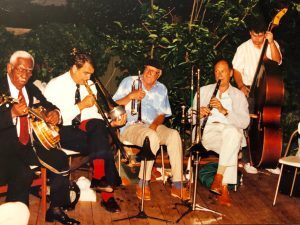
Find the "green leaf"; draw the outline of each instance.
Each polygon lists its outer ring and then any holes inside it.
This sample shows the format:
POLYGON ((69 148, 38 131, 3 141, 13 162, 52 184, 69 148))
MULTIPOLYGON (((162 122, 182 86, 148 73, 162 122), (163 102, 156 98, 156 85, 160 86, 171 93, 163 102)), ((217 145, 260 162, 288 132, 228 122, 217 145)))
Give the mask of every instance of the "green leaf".
POLYGON ((151 34, 147 37, 155 39, 158 37, 156 34, 151 34))
POLYGON ((121 28, 123 28, 121 22, 117 21, 113 21, 113 23, 114 23, 120 27, 121 28))
POLYGON ((161 42, 169 44, 170 43, 168 39, 166 37, 162 37, 161 40, 161 42))

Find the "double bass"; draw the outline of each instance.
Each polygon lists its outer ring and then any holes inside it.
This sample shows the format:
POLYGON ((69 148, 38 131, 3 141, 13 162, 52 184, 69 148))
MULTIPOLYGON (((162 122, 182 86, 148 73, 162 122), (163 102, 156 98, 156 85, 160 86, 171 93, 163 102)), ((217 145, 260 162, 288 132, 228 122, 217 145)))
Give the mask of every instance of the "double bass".
MULTIPOLYGON (((260 57, 252 84, 250 88, 249 99, 248 97, 251 121, 249 126, 248 139, 248 147, 250 151, 250 159, 254 166, 259 167, 274 168, 278 165, 278 160, 281 156, 282 148, 282 131, 280 122, 281 118, 281 106, 283 102, 284 92, 284 85, 282 80, 277 62, 270 60, 264 60, 268 44, 268 42, 265 38, 260 57)), ((269 24, 268 31, 272 31, 274 27, 279 25, 279 21, 287 11, 287 7, 278 12, 271 23, 269 24)))

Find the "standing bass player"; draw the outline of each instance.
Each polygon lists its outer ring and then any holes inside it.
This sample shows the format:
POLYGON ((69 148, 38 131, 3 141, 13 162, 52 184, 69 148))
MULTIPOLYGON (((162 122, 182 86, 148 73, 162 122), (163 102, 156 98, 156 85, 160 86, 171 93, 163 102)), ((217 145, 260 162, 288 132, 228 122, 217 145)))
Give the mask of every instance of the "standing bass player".
MULTIPOLYGON (((274 39, 272 31, 266 31, 267 29, 266 25, 263 20, 253 18, 249 26, 250 39, 241 44, 237 49, 232 62, 234 70, 234 74, 233 74, 235 82, 238 88, 244 93, 246 97, 249 97, 250 88, 253 84, 256 71, 263 48, 265 41, 267 41, 267 46, 265 54, 263 58, 266 59, 272 60, 279 65, 282 63, 282 56, 279 45, 274 39)), ((258 173, 257 169, 252 165, 250 158, 250 154, 247 150, 243 152, 244 169, 247 173, 256 174, 258 173)), ((267 169, 272 173, 278 174, 278 169, 267 169)))

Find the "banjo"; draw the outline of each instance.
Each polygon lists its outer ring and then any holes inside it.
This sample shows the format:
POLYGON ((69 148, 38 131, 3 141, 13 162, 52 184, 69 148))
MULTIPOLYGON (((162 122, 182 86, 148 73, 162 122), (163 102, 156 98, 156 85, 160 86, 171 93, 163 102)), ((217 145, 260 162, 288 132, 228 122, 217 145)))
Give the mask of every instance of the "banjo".
MULTIPOLYGON (((32 108, 28 107, 29 121, 31 126, 36 136, 42 145, 48 150, 53 149, 51 148, 59 147, 60 136, 59 133, 59 129, 57 126, 49 124, 45 121, 46 116, 47 112, 46 109, 41 106, 40 106, 36 108, 32 108)), ((7 104, 11 104, 18 103, 18 99, 14 99, 13 97, 3 94, 1 95, 0 96, 0 106, 7 104)))

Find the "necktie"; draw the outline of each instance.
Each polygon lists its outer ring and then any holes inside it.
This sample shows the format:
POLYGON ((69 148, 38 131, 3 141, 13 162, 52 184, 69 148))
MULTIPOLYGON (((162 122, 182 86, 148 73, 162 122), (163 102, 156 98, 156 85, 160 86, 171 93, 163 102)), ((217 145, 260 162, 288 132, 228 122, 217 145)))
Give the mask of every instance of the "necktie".
MULTIPOLYGON (((80 94, 80 85, 78 84, 76 84, 75 99, 75 104, 79 103, 81 101, 80 94)), ((72 121, 72 125, 76 127, 78 127, 81 121, 81 114, 78 114, 72 121)))
MULTIPOLYGON (((29 139, 28 123, 28 119, 27 116, 21 116, 20 118, 19 116, 20 126, 20 130, 19 141, 24 145, 26 145, 28 143, 29 139)), ((21 90, 19 93, 19 97, 22 97, 21 103, 23 100, 25 103, 25 99, 23 94, 21 90)))

